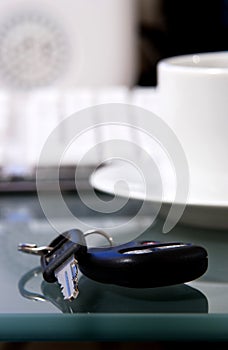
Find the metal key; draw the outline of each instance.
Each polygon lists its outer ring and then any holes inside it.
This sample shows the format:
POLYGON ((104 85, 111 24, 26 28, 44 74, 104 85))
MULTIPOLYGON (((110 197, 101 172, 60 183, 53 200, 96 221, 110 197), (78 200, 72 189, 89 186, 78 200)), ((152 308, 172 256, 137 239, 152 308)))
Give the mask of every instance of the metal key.
POLYGON ((87 249, 86 242, 83 233, 79 230, 74 229, 66 232, 60 235, 54 240, 49 244, 53 249, 47 254, 41 256, 41 263, 43 274, 44 279, 48 282, 54 282, 57 280, 61 287, 62 293, 65 299, 70 300, 75 299, 78 295, 78 258, 80 258, 86 253, 87 249))
POLYGON ((62 293, 64 297, 64 299, 71 300, 77 298, 78 294, 79 294, 78 287, 78 262, 75 258, 73 253, 72 256, 60 265, 55 271, 55 276, 57 279, 61 287, 62 293))
POLYGON ((80 230, 74 229, 65 232, 52 241, 48 247, 42 247, 38 248, 36 245, 26 244, 20 244, 18 248, 19 250, 30 254, 41 255, 41 263, 43 278, 48 282, 52 283, 57 281, 60 285, 64 299, 69 300, 75 299, 78 295, 78 258, 80 258, 86 253, 87 249, 86 242, 83 234, 80 230))

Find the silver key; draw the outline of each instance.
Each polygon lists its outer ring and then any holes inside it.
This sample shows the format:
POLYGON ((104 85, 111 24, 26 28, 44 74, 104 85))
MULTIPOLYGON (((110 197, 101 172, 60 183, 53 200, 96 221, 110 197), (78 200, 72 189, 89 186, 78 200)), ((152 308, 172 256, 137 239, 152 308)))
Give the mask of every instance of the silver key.
POLYGON ((78 286, 78 263, 74 256, 73 255, 55 270, 55 277, 57 278, 59 285, 60 283, 61 290, 65 300, 71 300, 76 299, 79 293, 78 286))

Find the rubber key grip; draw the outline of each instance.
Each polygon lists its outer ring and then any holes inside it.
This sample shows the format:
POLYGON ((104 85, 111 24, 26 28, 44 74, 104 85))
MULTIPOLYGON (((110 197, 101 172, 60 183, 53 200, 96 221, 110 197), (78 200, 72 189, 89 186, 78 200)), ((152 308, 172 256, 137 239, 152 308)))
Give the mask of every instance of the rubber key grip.
POLYGON ((86 253, 79 261, 79 268, 84 275, 99 282, 119 285, 127 287, 142 288, 157 287, 183 283, 196 279, 203 275, 207 269, 208 265, 207 251, 203 247, 190 244, 174 243, 142 242, 134 241, 119 246, 107 248, 89 248, 86 253))

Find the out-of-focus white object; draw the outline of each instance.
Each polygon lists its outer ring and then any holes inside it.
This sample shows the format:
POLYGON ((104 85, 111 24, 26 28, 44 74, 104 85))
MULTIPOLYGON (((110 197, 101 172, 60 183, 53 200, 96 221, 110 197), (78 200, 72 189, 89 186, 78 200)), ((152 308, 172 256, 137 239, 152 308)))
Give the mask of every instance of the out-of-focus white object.
POLYGON ((137 31, 136 4, 135 0, 67 0, 42 0, 38 1, 24 0, 1 0, 0 5, 0 87, 12 89, 26 89, 51 86, 61 88, 118 85, 132 86, 135 82, 137 71, 137 31))
POLYGON ((158 82, 157 91, 160 109, 159 115, 173 131, 180 142, 182 146, 189 164, 190 179, 193 184, 202 183, 207 179, 209 187, 213 192, 224 196, 224 189, 227 194, 228 182, 228 161, 227 156, 228 140, 227 136, 228 124, 228 106, 227 102, 228 80, 228 52, 211 52, 178 56, 169 58, 162 60, 158 63, 158 82), (226 184, 225 189, 221 185, 226 184))
MULTIPOLYGON (((100 103, 122 101, 122 95, 126 93, 126 89, 134 86, 137 75, 137 29, 136 0, 57 0, 42 0, 38 1, 24 0, 1 0, 0 5, 0 156, 0 165, 9 173, 26 173, 31 166, 35 166, 45 140, 62 119, 84 108, 100 103), (107 95, 97 93, 96 88, 107 90, 107 95)), ((91 147, 94 137, 98 143, 101 136, 92 131, 90 136, 84 138, 65 158, 66 163, 76 162, 80 157, 84 146, 91 147)), ((100 155, 90 162, 97 163, 100 155)), ((92 117, 91 123, 96 123, 96 116, 92 117)))
MULTIPOLYGON (((37 165, 41 151, 47 139, 58 125, 66 118, 75 114, 75 123, 77 123, 77 113, 84 109, 106 103, 129 103, 131 94, 131 90, 124 86, 112 86, 105 88, 97 88, 59 89, 42 89, 27 91, 18 91, 13 93, 6 90, 0 90, 0 135, 1 139, 0 146, 0 165, 4 170, 4 174, 9 175, 12 173, 18 175, 29 173, 31 169, 37 165)), ((69 138, 71 131, 66 129, 66 124, 62 124, 63 126, 57 147, 64 147, 63 157, 60 162, 65 165, 75 165, 87 151, 107 138, 107 133, 110 138, 114 137, 113 132, 106 128, 93 128, 99 121, 100 116, 91 108, 91 129, 76 138, 69 143, 69 147, 65 148, 64 144, 69 138)), ((98 151, 94 157, 85 159, 88 165, 100 164, 101 155, 98 151)), ((55 166, 59 166, 50 158, 50 163, 45 165, 55 166)), ((131 116, 126 116, 126 118, 131 118, 131 116)), ((104 146, 103 151, 107 151, 104 146)))

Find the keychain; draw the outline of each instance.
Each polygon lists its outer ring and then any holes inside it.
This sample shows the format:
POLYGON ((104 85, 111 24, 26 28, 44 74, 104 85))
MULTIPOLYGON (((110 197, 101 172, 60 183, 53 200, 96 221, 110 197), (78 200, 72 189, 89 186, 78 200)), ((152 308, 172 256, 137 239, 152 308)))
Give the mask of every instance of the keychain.
POLYGON ((131 241, 127 243, 119 245, 113 245, 113 240, 106 232, 99 230, 93 230, 83 233, 77 229, 72 229, 61 234, 50 243, 49 246, 39 247, 33 244, 19 244, 18 249, 20 251, 41 256, 41 266, 44 280, 51 283, 58 281, 60 285, 65 300, 72 300, 78 297, 78 269, 87 277, 98 282, 112 284, 125 287, 134 288, 148 288, 166 286, 184 283, 198 278, 206 272, 208 265, 208 258, 207 251, 202 247, 188 243, 176 242, 168 243, 153 241, 131 241), (111 246, 98 248, 97 247, 87 248, 85 237, 95 233, 104 236, 108 241, 111 246))

